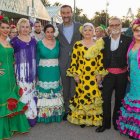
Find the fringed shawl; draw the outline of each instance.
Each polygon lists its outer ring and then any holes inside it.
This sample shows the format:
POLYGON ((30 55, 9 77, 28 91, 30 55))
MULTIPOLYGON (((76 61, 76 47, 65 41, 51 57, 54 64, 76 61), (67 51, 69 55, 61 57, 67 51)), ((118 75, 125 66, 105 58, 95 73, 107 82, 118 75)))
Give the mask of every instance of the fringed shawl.
POLYGON ((14 50, 15 60, 16 68, 16 72, 18 80, 20 80, 20 73, 21 69, 20 64, 24 63, 25 65, 25 71, 24 69, 25 77, 25 81, 30 83, 31 81, 32 83, 35 78, 36 72, 36 63, 35 65, 36 59, 35 61, 36 57, 36 45, 37 43, 35 39, 33 38, 32 37, 29 43, 28 41, 28 43, 21 40, 17 37, 16 37, 11 40, 11 45, 13 46, 14 50))

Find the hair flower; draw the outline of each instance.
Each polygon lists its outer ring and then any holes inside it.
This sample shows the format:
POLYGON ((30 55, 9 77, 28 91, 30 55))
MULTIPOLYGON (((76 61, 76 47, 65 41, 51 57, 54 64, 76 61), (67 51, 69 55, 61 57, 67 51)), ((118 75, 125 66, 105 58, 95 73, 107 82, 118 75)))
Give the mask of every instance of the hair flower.
POLYGON ((82 24, 79 29, 80 33, 82 33, 83 28, 82 24))

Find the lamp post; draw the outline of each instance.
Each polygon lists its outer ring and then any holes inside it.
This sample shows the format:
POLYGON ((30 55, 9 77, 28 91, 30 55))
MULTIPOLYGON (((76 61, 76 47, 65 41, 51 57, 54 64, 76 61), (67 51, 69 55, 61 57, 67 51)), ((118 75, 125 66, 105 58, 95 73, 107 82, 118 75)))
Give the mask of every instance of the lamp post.
POLYGON ((74 15, 73 16, 75 22, 75 18, 76 8, 76 0, 74 0, 74 15))
POLYGON ((105 23, 107 28, 107 23, 108 15, 107 17, 108 12, 108 8, 109 4, 108 0, 106 0, 106 20, 105 23))
POLYGON ((34 0, 32 0, 32 3, 30 15, 29 20, 32 21, 30 22, 34 24, 35 20, 36 22, 35 14, 36 16, 35 9, 34 0))

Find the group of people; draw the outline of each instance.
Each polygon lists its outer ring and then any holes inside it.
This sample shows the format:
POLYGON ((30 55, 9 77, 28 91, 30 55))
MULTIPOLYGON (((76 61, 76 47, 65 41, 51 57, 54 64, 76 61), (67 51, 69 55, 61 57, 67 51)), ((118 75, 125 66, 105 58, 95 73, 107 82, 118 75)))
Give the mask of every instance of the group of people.
POLYGON ((115 92, 115 104, 112 117, 114 129, 119 131, 123 134, 127 135, 132 139, 140 139, 140 19, 135 20, 132 25, 133 37, 128 37, 122 34, 121 33, 122 24, 120 19, 116 17, 111 18, 109 21, 109 34, 106 34, 102 26, 94 27, 92 23, 81 24, 72 20, 72 8, 68 5, 63 5, 60 10, 63 21, 63 23, 57 26, 59 33, 57 37, 54 37, 56 28, 50 24, 45 25, 43 30, 41 30, 41 22, 37 20, 34 24, 34 31, 31 32, 31 27, 28 19, 22 18, 19 20, 16 27, 10 27, 8 19, 5 17, 1 16, 0 21, 0 139, 2 140, 10 138, 15 132, 25 133, 38 122, 48 123, 55 122, 61 122, 62 120, 66 120, 73 124, 79 125, 83 128, 86 126, 97 126, 96 132, 101 132, 111 128, 111 98, 113 93, 115 92), (126 93, 126 91, 128 80, 130 82, 130 86, 126 93), (12 36, 11 32, 18 32, 12 36))

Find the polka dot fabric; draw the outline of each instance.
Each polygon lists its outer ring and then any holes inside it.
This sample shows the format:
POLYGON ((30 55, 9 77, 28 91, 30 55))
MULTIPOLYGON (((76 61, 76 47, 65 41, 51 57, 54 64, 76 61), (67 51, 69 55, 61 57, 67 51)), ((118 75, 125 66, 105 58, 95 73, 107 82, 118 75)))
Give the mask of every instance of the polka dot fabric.
POLYGON ((99 53, 96 57, 88 59, 84 57, 85 54, 88 50, 88 48, 82 45, 81 41, 78 41, 74 46, 73 52, 71 58, 72 56, 72 60, 70 68, 67 70, 67 74, 74 75, 79 75, 79 79, 80 79, 79 83, 76 83, 76 88, 74 97, 70 100, 70 104, 69 109, 70 107, 70 112, 68 115, 68 121, 74 124, 80 125, 93 126, 91 125, 98 126, 102 125, 102 102, 101 93, 98 87, 95 76, 95 71, 101 73, 102 70, 104 70, 103 67, 102 61, 103 57, 101 52, 99 52, 99 53))

